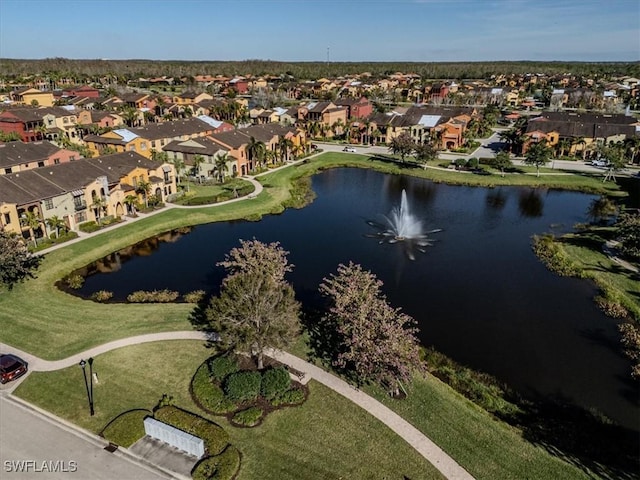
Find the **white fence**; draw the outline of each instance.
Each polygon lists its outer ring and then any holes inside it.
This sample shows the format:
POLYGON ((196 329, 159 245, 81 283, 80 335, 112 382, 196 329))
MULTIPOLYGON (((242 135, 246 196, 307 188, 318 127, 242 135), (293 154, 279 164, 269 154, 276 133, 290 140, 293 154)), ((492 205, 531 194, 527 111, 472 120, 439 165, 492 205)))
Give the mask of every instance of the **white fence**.
POLYGON ((205 452, 204 441, 197 437, 182 431, 172 426, 168 425, 153 418, 147 416, 144 420, 145 433, 150 436, 166 443, 199 458, 203 456, 205 452))

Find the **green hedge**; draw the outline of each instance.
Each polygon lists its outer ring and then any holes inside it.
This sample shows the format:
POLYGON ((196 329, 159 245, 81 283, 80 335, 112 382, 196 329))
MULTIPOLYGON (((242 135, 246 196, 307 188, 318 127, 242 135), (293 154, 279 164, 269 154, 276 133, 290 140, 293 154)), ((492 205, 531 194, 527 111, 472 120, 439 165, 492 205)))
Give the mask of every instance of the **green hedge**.
POLYGON ((303 402, 305 398, 304 392, 297 388, 292 388, 275 397, 271 401, 272 406, 278 406, 284 404, 299 404, 303 402))
POLYGON ((152 413, 148 410, 144 409, 139 409, 126 412, 118 416, 108 424, 100 434, 105 439, 120 446, 127 448, 141 438, 145 436, 144 419, 152 413))
POLYGON ((236 359, 231 355, 223 355, 213 359, 209 363, 209 367, 211 375, 216 381, 221 383, 231 374, 236 373, 239 369, 236 359))
POLYGON ((291 385, 291 379, 287 370, 283 367, 277 367, 265 371, 262 376, 261 387, 261 394, 266 400, 271 400, 287 391, 291 385))
POLYGON ((254 400, 260 395, 261 375, 259 372, 251 371, 243 371, 229 375, 224 382, 224 391, 227 398, 232 401, 239 403, 241 402, 254 400))
POLYGON ((202 460, 195 466, 191 473, 193 480, 229 480, 234 479, 240 467, 240 452, 236 447, 229 445, 221 454, 213 457, 209 457, 202 460))
POLYGON ((212 382, 210 375, 209 367, 205 361, 198 369, 192 379, 191 386, 191 392, 196 402, 202 408, 216 414, 222 414, 227 413, 235 409, 235 405, 225 397, 221 388, 212 382))
POLYGON ((78 225, 79 230, 86 233, 91 233, 99 230, 102 228, 94 221, 90 221, 88 222, 82 223, 78 225))
POLYGON ((212 422, 197 415, 180 409, 174 406, 165 406, 155 410, 154 417, 158 420, 200 438, 204 441, 206 449, 209 455, 217 455, 221 453, 229 443, 229 437, 227 432, 221 427, 212 422))
POLYGON ((250 427, 255 425, 259 422, 263 415, 263 409, 256 407, 250 407, 250 408, 237 412, 233 417, 233 422, 242 425, 250 427))
POLYGON ((179 296, 178 292, 166 289, 162 290, 145 291, 143 290, 133 292, 127 296, 127 301, 131 303, 170 303, 175 301, 179 296))

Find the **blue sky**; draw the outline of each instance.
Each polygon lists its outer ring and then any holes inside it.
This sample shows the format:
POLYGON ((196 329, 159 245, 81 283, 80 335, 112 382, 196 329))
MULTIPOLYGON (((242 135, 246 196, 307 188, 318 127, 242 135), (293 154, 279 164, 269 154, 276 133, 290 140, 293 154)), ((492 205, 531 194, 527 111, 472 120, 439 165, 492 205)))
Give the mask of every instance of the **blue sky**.
POLYGON ((603 61, 640 61, 640 0, 634 0, 273 0, 73 0, 0 0, 0 57, 21 58, 65 57, 70 58, 221 60, 266 59, 288 61, 325 61, 328 47, 331 61, 426 61, 539 60, 603 61))

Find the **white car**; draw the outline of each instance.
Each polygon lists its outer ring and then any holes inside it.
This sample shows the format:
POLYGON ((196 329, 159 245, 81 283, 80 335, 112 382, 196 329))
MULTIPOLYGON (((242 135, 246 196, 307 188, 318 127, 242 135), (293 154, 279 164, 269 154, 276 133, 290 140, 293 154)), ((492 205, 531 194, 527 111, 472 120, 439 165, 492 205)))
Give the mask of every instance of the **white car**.
POLYGON ((608 167, 609 165, 609 161, 602 159, 596 159, 598 160, 593 160, 591 163, 592 166, 599 167, 608 167))
POLYGON ((343 151, 346 152, 356 153, 356 149, 355 147, 351 147, 348 146, 344 147, 343 151))

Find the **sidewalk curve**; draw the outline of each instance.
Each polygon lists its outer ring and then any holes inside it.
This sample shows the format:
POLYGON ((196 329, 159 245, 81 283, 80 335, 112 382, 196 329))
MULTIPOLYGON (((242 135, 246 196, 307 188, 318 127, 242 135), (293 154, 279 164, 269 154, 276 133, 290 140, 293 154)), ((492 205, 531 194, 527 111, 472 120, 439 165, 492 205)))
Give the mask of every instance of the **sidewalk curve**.
MULTIPOLYGON (((281 350, 269 350, 268 355, 306 375, 340 394, 365 410, 383 423, 407 442, 448 479, 455 480, 474 480, 472 476, 425 435, 397 414, 383 404, 334 375, 312 364, 281 350)), ((0 351, 18 355, 29 363, 30 371, 53 371, 62 369, 79 363, 81 359, 92 357, 123 347, 158 341, 177 340, 209 340, 210 336, 200 331, 174 331, 135 336, 112 341, 58 361, 48 361, 22 351, 6 344, 0 343, 0 351)))

